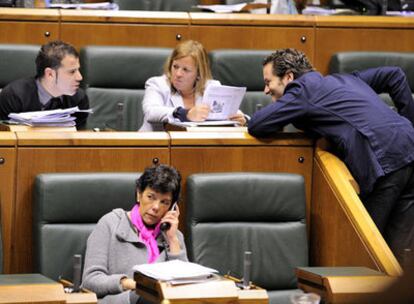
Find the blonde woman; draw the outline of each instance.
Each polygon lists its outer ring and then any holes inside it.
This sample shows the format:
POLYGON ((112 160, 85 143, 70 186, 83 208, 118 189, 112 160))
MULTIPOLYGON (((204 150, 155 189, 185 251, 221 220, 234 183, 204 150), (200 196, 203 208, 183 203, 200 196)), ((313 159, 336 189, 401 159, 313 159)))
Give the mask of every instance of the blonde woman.
MULTIPOLYGON (((143 103, 144 121, 140 131, 160 131, 164 130, 164 123, 178 121, 205 121, 211 109, 206 105, 201 103, 203 94, 206 87, 210 84, 219 84, 219 81, 212 79, 207 53, 201 43, 191 40, 187 40, 177 45, 170 56, 167 60, 164 68, 165 74, 161 76, 153 77, 147 80, 145 87, 145 92, 143 103)), ((242 125, 246 125, 246 120, 243 114, 239 111, 237 114, 228 118, 236 121, 242 125)))

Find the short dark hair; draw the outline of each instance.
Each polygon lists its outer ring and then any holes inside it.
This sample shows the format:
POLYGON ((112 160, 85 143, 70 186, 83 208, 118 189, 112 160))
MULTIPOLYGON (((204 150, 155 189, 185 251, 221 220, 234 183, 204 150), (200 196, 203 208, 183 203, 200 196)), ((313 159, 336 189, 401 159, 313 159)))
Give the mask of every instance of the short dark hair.
POLYGON ((272 71, 275 76, 282 77, 287 73, 292 72, 294 76, 294 79, 296 79, 305 73, 314 70, 312 65, 304 53, 295 49, 291 48, 286 48, 277 50, 273 53, 264 59, 263 66, 267 65, 268 63, 272 63, 272 71))
POLYGON ((178 202, 181 186, 181 176, 179 172, 174 168, 166 165, 160 164, 161 165, 156 165, 146 168, 142 175, 136 180, 137 190, 141 193, 143 193, 147 187, 148 187, 155 191, 163 194, 172 193, 172 203, 178 202))
POLYGON ((67 55, 71 55, 75 57, 75 58, 79 58, 79 54, 76 49, 72 46, 62 41, 53 41, 43 45, 42 46, 36 58, 36 78, 40 78, 44 76, 44 72, 46 68, 58 69, 61 65, 63 58, 67 55))

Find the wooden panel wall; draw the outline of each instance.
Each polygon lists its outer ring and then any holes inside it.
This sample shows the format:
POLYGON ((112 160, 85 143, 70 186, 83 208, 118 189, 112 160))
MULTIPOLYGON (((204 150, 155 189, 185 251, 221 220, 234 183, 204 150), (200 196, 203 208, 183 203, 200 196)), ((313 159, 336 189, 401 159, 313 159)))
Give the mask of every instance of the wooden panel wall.
POLYGON ((401 17, 361 16, 328 16, 278 15, 232 14, 161 12, 127 11, 91 11, 32 9, 2 9, 0 16, 0 43, 42 43, 57 38, 65 40, 79 48, 88 45, 152 46, 173 47, 179 41, 185 39, 195 39, 201 41, 209 50, 222 48, 253 49, 274 49, 284 47, 293 47, 302 50, 309 56, 315 67, 323 73, 327 72, 330 58, 334 53, 342 51, 401 51, 414 52, 414 19, 401 17))
POLYGON ((16 139, 13 133, 7 132, 0 132, 0 216, 1 214, 0 220, 1 226, 0 226, 3 243, 3 272, 7 273, 10 272, 10 264, 5 261, 10 261, 12 253, 12 234, 14 211, 15 181, 16 159, 16 139))
MULTIPOLYGON (((244 140, 235 141, 236 137, 232 140, 227 140, 223 139, 223 134, 216 134, 197 141, 189 134, 186 139, 181 132, 171 132, 171 164, 179 169, 183 177, 183 187, 182 198, 185 198, 186 186, 186 180, 188 176, 194 173, 229 172, 282 172, 299 174, 304 176, 305 180, 307 203, 308 210, 310 210, 311 186, 313 159, 313 147, 311 141, 307 140, 287 141, 289 140, 276 140, 265 143, 261 142, 246 134, 244 140)), ((181 213, 185 219, 185 203, 180 208, 181 213)))

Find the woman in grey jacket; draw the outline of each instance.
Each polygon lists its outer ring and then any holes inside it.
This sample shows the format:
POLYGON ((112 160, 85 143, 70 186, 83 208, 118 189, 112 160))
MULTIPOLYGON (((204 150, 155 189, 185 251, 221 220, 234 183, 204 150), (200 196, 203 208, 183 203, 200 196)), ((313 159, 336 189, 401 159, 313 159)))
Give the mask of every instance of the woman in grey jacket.
POLYGON ((180 190, 181 176, 174 168, 163 165, 148 167, 137 181, 137 202, 130 211, 116 209, 102 217, 88 239, 86 253, 82 286, 96 293, 99 299, 98 303, 144 303, 146 302, 135 293, 135 282, 132 278, 133 274, 132 267, 138 264, 160 262, 172 259, 188 260, 182 234, 178 229, 179 210, 176 204, 178 200, 180 190), (168 223, 169 228, 162 232, 160 228, 162 223, 168 223))

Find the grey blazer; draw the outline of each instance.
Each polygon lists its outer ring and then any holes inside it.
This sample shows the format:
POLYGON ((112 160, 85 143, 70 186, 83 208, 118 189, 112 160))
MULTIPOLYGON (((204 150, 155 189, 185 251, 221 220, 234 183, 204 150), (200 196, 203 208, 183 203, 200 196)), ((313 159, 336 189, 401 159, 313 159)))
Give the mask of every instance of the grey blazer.
MULTIPOLYGON (((96 293, 100 303, 128 304, 131 303, 136 303, 139 298, 134 291, 123 291, 119 280, 124 277, 133 277, 133 266, 139 264, 147 263, 147 250, 145 244, 141 242, 130 221, 125 210, 121 209, 116 209, 101 218, 88 239, 86 252, 82 286, 96 293)), ((182 233, 180 231, 178 235, 182 251, 177 255, 168 254, 168 259, 178 259, 188 261, 182 233)), ((164 249, 160 254, 157 261, 163 261, 167 260, 166 252, 164 249)), ((164 237, 160 234, 157 240, 160 247, 163 247, 162 241, 164 237)))

